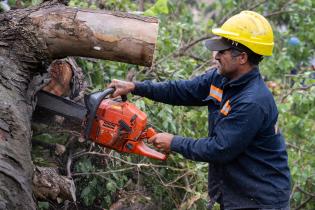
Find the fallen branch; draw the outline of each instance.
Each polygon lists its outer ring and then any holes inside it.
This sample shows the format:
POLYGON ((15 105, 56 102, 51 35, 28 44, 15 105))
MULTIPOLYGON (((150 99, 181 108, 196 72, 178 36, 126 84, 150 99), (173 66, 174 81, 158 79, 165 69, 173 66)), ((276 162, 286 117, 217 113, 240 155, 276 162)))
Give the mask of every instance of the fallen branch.
POLYGON ((85 155, 91 155, 102 156, 115 159, 120 161, 128 165, 135 166, 139 168, 144 167, 149 168, 147 167, 163 168, 167 168, 176 171, 186 171, 186 169, 182 169, 169 166, 165 165, 159 165, 148 163, 149 164, 141 163, 135 163, 124 160, 118 157, 112 156, 108 154, 104 153, 92 152, 81 152, 79 153, 73 154, 73 159, 75 159, 85 155))
POLYGON ((164 187, 169 187, 183 189, 188 192, 190 192, 190 189, 186 187, 178 185, 171 184, 167 183, 165 183, 161 176, 154 167, 151 167, 151 168, 155 173, 159 179, 161 183, 164 187))
POLYGON ((110 174, 120 172, 126 171, 134 169, 134 167, 128 167, 130 168, 125 168, 114 170, 105 171, 101 172, 91 172, 77 173, 73 173, 72 176, 82 176, 95 175, 99 175, 110 174))

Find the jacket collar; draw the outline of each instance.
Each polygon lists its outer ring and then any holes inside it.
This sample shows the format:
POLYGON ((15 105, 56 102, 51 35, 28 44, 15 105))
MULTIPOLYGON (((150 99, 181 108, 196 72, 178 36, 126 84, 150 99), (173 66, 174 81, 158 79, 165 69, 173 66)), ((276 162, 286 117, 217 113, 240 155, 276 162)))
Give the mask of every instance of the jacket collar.
POLYGON ((229 80, 229 79, 224 77, 222 81, 223 85, 223 89, 227 87, 233 87, 242 85, 247 83, 251 80, 256 77, 260 74, 259 71, 258 67, 254 67, 251 71, 243 75, 239 78, 235 80, 229 80))

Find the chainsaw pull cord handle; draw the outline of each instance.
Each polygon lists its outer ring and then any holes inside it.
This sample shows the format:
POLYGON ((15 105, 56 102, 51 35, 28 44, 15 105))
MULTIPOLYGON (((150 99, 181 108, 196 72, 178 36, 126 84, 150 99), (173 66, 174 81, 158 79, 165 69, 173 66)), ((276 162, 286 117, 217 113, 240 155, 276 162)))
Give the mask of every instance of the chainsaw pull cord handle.
POLYGON ((90 94, 85 96, 84 99, 88 112, 87 122, 84 133, 84 137, 87 139, 89 138, 91 129, 92 128, 93 120, 95 119, 96 113, 100 104, 105 97, 113 93, 116 90, 113 88, 108 88, 108 89, 90 94))

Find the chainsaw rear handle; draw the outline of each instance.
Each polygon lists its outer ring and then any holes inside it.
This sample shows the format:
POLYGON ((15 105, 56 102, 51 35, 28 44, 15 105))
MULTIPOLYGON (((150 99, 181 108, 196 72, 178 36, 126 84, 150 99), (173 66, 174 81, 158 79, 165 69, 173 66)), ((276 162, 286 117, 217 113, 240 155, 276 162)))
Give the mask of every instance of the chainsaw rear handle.
MULTIPOLYGON (((154 159, 160 160, 164 160, 164 162, 167 158, 167 155, 159 152, 147 146, 143 141, 138 141, 140 142, 135 142, 133 153, 148 157, 154 159)), ((131 145, 132 145, 132 143, 128 143, 131 145)))
MULTIPOLYGON (((167 158, 167 155, 159 152, 149 147, 141 141, 137 144, 135 152, 140 155, 159 160, 164 160, 164 162, 167 158)), ((155 130, 152 127, 148 127, 146 131, 144 136, 143 137, 143 138, 148 139, 157 134, 155 130)))

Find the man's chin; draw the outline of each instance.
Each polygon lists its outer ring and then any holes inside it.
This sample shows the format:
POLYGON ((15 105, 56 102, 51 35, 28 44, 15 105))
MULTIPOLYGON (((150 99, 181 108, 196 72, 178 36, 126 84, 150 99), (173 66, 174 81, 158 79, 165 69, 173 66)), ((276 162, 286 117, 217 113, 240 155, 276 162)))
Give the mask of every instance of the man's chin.
POLYGON ((220 69, 219 67, 217 72, 219 72, 217 73, 223 76, 224 77, 229 78, 229 76, 226 72, 222 71, 221 67, 220 69))

